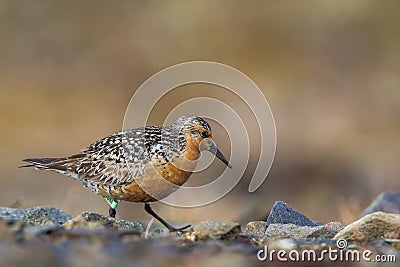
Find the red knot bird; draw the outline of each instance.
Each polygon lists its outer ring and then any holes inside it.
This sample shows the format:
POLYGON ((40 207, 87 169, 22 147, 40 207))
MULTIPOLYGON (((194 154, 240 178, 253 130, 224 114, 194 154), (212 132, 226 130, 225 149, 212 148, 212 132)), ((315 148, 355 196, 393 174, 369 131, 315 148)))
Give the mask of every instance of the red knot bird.
POLYGON ((140 202, 145 203, 144 207, 147 212, 161 222, 171 232, 184 230, 191 225, 175 228, 151 209, 150 203, 158 200, 171 194, 188 180, 196 166, 196 161, 199 157, 202 150, 207 150, 213 153, 227 166, 231 168, 230 163, 212 141, 212 133, 210 125, 200 117, 194 116, 185 116, 179 118, 169 126, 149 126, 121 131, 99 140, 89 146, 78 153, 68 157, 58 158, 30 158, 23 160, 31 164, 22 167, 34 167, 39 170, 52 170, 73 178, 104 198, 110 204, 109 213, 110 217, 115 217, 117 207, 120 201, 140 202))

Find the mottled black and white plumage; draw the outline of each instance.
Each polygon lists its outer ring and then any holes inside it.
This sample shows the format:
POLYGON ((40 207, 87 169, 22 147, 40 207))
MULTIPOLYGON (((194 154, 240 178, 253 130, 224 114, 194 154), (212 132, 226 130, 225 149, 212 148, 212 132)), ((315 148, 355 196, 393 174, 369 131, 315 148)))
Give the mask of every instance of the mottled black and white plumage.
POLYGON ((199 117, 193 116, 185 116, 178 119, 169 126, 149 126, 117 132, 111 135, 97 141, 81 151, 80 153, 64 158, 31 158, 23 160, 30 163, 39 170, 52 170, 71 177, 77 180, 97 193, 99 184, 110 187, 125 185, 131 183, 143 175, 146 168, 154 159, 159 159, 159 164, 162 165, 170 162, 173 158, 183 154, 185 152, 187 140, 186 135, 189 131, 193 138, 198 138, 201 133, 195 129, 194 125, 199 125, 207 131, 211 132, 211 127, 206 121, 199 117))

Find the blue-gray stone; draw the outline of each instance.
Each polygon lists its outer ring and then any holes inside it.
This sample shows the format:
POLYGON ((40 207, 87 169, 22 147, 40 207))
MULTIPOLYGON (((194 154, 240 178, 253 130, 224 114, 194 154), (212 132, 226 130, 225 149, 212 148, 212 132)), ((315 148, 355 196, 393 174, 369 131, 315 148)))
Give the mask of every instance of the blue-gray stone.
POLYGON ((275 202, 269 215, 267 219, 267 227, 271 224, 293 224, 299 226, 317 226, 322 224, 313 221, 298 211, 289 206, 288 204, 282 201, 278 201, 276 202, 275 202))

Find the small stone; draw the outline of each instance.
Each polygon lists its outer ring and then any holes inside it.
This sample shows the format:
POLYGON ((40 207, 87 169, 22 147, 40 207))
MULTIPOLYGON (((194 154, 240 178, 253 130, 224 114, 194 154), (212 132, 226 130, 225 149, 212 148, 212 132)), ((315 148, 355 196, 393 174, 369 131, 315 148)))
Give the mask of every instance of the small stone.
POLYGON ((182 237, 184 240, 197 241, 203 241, 213 239, 229 240, 233 239, 241 232, 241 228, 239 224, 234 222, 207 221, 203 221, 191 228, 191 231, 184 234, 182 237))
POLYGON ((365 215, 379 211, 385 212, 388 213, 395 213, 400 214, 400 192, 383 192, 365 209, 359 217, 360 218, 364 217, 365 215))
POLYGON ((400 239, 400 214, 394 214, 382 212, 374 212, 376 213, 369 214, 358 220, 348 225, 338 233, 335 235, 334 239, 344 239, 352 241, 363 241, 371 239, 378 238, 400 239))
POLYGON ((316 231, 322 230, 323 226, 310 227, 308 226, 300 226, 293 224, 270 224, 267 229, 265 233, 266 238, 279 239, 291 238, 294 239, 302 239, 306 238, 311 235, 316 231))
POLYGON ((341 222, 335 221, 334 222, 330 222, 324 225, 325 228, 327 232, 332 232, 334 236, 337 232, 338 232, 344 228, 344 227, 341 222))
POLYGON ((0 207, 0 217, 5 223, 12 224, 18 222, 24 223, 30 225, 36 226, 51 225, 60 225, 73 217, 67 214, 66 214, 60 209, 54 207, 48 206, 39 206, 23 210, 4 207, 0 207))
POLYGON ((324 225, 327 230, 335 231, 338 232, 344 228, 343 224, 337 221, 333 221, 335 222, 331 222, 327 223, 324 225))
POLYGON ((63 213, 61 210, 53 207, 33 207, 35 208, 26 209, 25 219, 25 223, 35 226, 55 225, 59 225, 65 222, 67 216, 68 217, 73 217, 63 213))
POLYGON ((110 217, 86 211, 81 214, 75 217, 68 221, 63 225, 66 229, 81 228, 92 229, 105 227, 114 229, 123 230, 138 230, 142 232, 144 230, 143 226, 139 223, 110 217))
POLYGON ((344 227, 338 222, 332 222, 325 225, 313 226, 300 226, 293 224, 273 224, 269 225, 265 233, 265 237, 275 239, 280 239, 289 238, 295 239, 318 238, 331 239, 339 230, 344 227))
POLYGON ((306 238, 320 238, 329 239, 331 238, 342 229, 343 229, 343 225, 339 222, 335 221, 336 222, 330 222, 324 225, 323 226, 323 227, 319 229, 317 228, 321 226, 313 227, 311 228, 315 228, 315 231, 310 235, 306 238))
POLYGON ((103 223, 98 221, 96 222, 89 222, 85 220, 82 216, 83 215, 79 215, 75 217, 63 224, 63 226, 66 230, 83 228, 86 229, 92 229, 103 228, 105 227, 103 223))
POLYGON ((252 236, 258 238, 264 238, 267 225, 265 221, 252 221, 254 222, 249 222, 246 226, 244 233, 252 236))
POLYGON ((0 217, 4 223, 8 224, 12 224, 16 222, 23 222, 25 218, 26 212, 26 210, 17 209, 5 207, 0 207, 0 217))
POLYGON ((298 211, 289 206, 288 204, 282 201, 277 201, 273 206, 271 211, 267 219, 267 225, 276 224, 293 224, 299 226, 317 226, 322 224, 313 221, 298 211))

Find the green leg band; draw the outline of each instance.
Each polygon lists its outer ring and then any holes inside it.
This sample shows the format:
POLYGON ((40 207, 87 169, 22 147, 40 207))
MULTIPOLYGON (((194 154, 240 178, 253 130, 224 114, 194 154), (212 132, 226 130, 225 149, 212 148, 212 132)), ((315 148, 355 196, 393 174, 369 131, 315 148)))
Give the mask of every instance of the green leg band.
POLYGON ((103 198, 108 202, 108 203, 112 209, 116 209, 119 203, 113 199, 106 197, 103 198))

